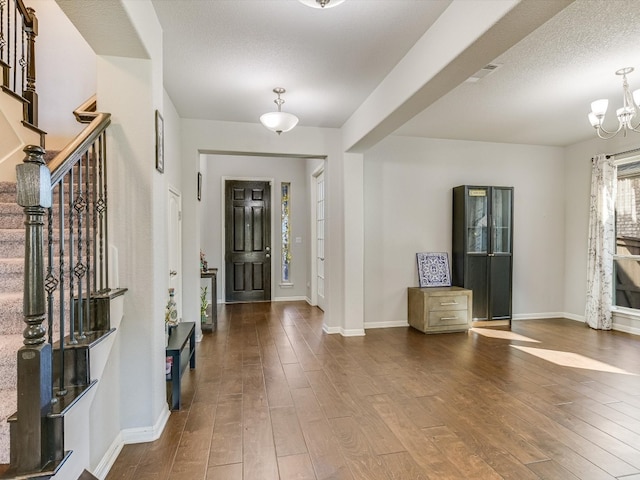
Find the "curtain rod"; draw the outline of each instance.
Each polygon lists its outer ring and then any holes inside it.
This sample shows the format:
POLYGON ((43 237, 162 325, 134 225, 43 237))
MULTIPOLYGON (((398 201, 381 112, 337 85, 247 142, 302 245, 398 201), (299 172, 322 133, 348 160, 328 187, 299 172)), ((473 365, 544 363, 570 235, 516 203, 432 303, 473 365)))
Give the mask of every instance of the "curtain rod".
POLYGON ((606 157, 608 159, 614 156, 617 156, 632 153, 639 152, 640 150, 640 148, 635 148, 633 149, 621 152, 619 152, 611 154, 607 154, 606 157))

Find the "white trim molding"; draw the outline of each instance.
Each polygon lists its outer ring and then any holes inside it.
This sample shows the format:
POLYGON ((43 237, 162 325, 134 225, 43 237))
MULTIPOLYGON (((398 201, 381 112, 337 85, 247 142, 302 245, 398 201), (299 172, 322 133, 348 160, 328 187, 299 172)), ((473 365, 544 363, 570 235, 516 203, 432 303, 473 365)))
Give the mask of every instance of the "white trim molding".
POLYGON ((167 405, 162 411, 154 425, 149 427, 140 427, 121 430, 122 440, 124 444, 132 444, 156 441, 162 433, 170 415, 170 412, 167 405))
POLYGON ((392 328, 399 327, 408 327, 409 323, 405 320, 401 320, 397 321, 373 322, 364 322, 364 329, 392 328))
POLYGON ((329 327, 325 324, 323 324, 323 332, 329 334, 339 334, 345 337, 360 336, 365 336, 365 329, 345 329, 342 327, 329 327))
POLYGON ((541 319, 566 318, 567 314, 564 312, 544 312, 542 313, 516 314, 513 315, 512 320, 516 321, 521 320, 532 320, 541 319))

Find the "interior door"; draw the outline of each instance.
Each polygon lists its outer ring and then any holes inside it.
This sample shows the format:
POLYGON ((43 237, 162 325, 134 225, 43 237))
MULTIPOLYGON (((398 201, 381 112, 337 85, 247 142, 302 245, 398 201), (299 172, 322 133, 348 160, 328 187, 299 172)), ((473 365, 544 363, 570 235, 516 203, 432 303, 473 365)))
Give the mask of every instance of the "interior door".
POLYGON ((317 306, 325 311, 325 181, 324 170, 315 177, 316 238, 316 256, 315 260, 316 264, 316 284, 317 306))
POLYGON ((174 296, 179 320, 182 316, 182 294, 180 286, 182 285, 182 277, 181 260, 182 248, 181 239, 182 235, 181 212, 181 196, 179 192, 169 187, 169 213, 168 226, 169 236, 168 241, 169 257, 168 261, 169 265, 169 288, 174 288, 174 296))
POLYGON ((271 266, 270 183, 263 181, 246 181, 230 180, 225 182, 225 290, 226 302, 270 301, 271 297, 271 266))

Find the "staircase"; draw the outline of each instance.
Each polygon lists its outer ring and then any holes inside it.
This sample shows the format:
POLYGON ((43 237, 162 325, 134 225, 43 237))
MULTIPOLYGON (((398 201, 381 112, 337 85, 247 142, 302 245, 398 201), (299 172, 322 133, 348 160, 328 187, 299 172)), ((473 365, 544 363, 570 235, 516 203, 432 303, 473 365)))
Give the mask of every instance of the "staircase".
POLYGON ((9 463, 9 425, 5 420, 16 411, 17 386, 16 377, 16 353, 22 345, 24 325, 22 318, 22 301, 24 265, 24 222, 21 208, 15 203, 16 193, 16 182, 0 182, 0 333, 0 401, 0 464, 9 463))
MULTIPOLYGON (((91 438, 97 434, 90 415, 104 414, 106 401, 111 395, 95 391, 113 388, 113 370, 108 363, 117 338, 114 333, 123 315, 123 289, 110 289, 108 269, 107 180, 106 130, 110 123, 110 114, 97 112, 95 96, 73 112, 79 122, 87 125, 62 151, 44 157, 45 132, 38 128, 38 96, 35 89, 35 41, 38 31, 38 21, 33 10, 25 7, 22 0, 0 0, 0 171, 0 479, 50 478, 63 480, 96 478, 84 469, 91 465, 103 473, 108 469, 104 457, 96 467, 91 438), (104 372, 104 389, 94 388, 104 372), (72 439, 67 445, 65 433, 72 439), (69 448, 78 449, 74 456, 69 448)), ((104 452, 104 445, 97 445, 98 453, 104 452)))

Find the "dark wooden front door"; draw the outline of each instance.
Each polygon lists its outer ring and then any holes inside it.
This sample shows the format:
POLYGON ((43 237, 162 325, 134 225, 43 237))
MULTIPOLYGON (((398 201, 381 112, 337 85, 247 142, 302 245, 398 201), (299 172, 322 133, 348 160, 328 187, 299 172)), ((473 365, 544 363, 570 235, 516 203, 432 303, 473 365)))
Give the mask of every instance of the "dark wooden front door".
POLYGON ((271 299, 271 258, 270 217, 270 183, 262 181, 240 181, 230 180, 225 183, 225 238, 226 250, 225 261, 226 289, 226 302, 238 302, 267 301, 271 299))

